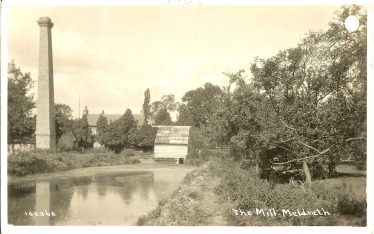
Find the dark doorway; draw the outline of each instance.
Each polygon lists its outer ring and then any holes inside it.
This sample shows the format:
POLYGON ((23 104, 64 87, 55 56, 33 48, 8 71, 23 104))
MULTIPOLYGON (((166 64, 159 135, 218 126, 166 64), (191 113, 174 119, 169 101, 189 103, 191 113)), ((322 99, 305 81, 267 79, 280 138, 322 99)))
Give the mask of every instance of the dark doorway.
POLYGON ((179 164, 184 164, 184 159, 183 158, 179 158, 179 164))

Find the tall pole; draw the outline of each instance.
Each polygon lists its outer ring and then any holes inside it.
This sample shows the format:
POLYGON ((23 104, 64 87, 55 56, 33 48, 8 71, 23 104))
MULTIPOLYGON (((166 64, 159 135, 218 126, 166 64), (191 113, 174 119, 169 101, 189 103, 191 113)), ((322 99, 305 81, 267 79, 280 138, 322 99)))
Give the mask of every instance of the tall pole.
POLYGON ((78 110, 79 108, 78 118, 79 120, 80 116, 80 92, 79 94, 79 106, 78 110))
POLYGON ((54 97, 53 67, 52 42, 51 31, 53 24, 49 17, 42 17, 37 21, 40 28, 39 55, 38 87, 36 130, 36 148, 45 149, 55 150, 56 148, 55 114, 54 97))

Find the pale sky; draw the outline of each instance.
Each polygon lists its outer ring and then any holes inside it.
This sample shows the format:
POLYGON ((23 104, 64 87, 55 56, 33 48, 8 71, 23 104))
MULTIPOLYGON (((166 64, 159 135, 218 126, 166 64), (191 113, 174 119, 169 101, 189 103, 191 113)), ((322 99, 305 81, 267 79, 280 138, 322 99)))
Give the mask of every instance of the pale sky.
POLYGON ((227 84, 228 80, 221 72, 235 72, 241 69, 248 70, 250 63, 255 56, 266 57, 274 55, 280 50, 296 46, 309 30, 316 31, 328 28, 328 22, 332 20, 334 11, 338 10, 340 6, 300 6, 296 7, 244 6, 128 6, 105 7, 101 6, 73 7, 19 7, 11 6, 9 10, 9 60, 13 60, 25 72, 30 72, 35 81, 34 92, 36 97, 38 66, 38 53, 39 27, 36 21, 42 16, 49 16, 54 24, 52 31, 54 66, 55 102, 70 105, 74 112, 74 116, 78 116, 78 95, 80 94, 82 114, 83 106, 88 106, 90 113, 100 113, 104 109, 107 114, 122 114, 128 107, 135 113, 141 112, 145 88, 151 88, 151 102, 159 100, 162 95, 174 93, 178 101, 187 91, 200 87, 207 82, 221 86, 227 84))

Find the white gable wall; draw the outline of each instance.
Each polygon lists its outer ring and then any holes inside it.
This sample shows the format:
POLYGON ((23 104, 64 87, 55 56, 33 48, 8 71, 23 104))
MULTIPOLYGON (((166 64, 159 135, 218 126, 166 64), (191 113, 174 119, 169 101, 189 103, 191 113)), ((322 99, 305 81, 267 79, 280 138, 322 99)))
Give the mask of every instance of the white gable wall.
POLYGON ((164 159, 166 158, 171 159, 175 158, 176 159, 181 158, 186 159, 188 149, 188 145, 164 145, 162 144, 158 145, 156 144, 154 148, 154 158, 157 159, 164 159))

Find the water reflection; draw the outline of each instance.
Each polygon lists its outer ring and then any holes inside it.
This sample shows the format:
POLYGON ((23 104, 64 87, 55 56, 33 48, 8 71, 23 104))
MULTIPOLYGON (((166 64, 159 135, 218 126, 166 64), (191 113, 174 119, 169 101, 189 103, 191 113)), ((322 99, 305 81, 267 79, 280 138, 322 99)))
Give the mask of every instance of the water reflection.
POLYGON ((9 223, 16 225, 134 225, 139 216, 146 214, 156 206, 159 200, 168 197, 176 188, 185 175, 186 171, 173 172, 172 177, 168 171, 160 171, 154 172, 148 171, 138 172, 115 173, 76 178, 31 182, 19 184, 9 184, 9 196, 8 201, 9 223), (37 217, 34 212, 39 212, 37 217), (56 215, 51 215, 52 211, 56 215))

